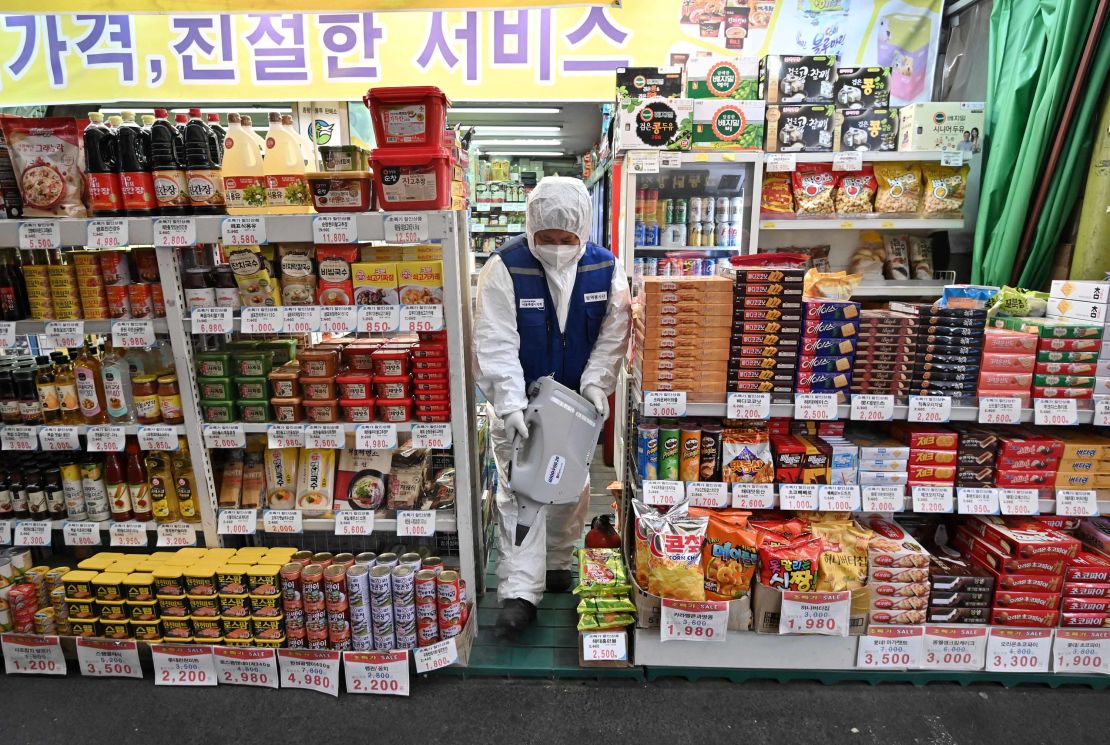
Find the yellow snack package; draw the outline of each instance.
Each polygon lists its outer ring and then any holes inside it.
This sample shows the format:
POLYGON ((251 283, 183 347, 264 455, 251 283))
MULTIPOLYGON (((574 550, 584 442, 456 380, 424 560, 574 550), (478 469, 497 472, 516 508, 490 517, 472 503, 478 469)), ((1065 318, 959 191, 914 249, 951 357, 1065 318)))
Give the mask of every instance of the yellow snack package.
POLYGON ((747 527, 747 518, 733 519, 726 515, 714 513, 710 515, 702 555, 702 565, 704 574, 705 596, 706 600, 734 600, 748 593, 757 565, 758 539, 754 531, 747 527))
POLYGON ((920 167, 916 163, 890 162, 886 163, 875 163, 873 167, 878 186, 875 201, 875 209, 876 213, 895 214, 917 213, 921 204, 922 190, 922 180, 920 167))
POLYGON ((693 517, 688 514, 688 501, 679 503, 660 519, 657 530, 651 540, 648 567, 648 592, 661 598, 700 601, 705 599, 704 577, 701 566, 701 553, 709 518, 704 516, 693 517))
POLYGON ((956 167, 931 164, 924 166, 924 191, 923 214, 927 217, 961 217, 969 169, 967 164, 956 167))
POLYGON ((821 539, 822 545, 816 591, 838 591, 858 589, 865 584, 868 571, 868 545, 873 534, 869 529, 862 528, 849 521, 812 523, 811 528, 813 534, 821 539))

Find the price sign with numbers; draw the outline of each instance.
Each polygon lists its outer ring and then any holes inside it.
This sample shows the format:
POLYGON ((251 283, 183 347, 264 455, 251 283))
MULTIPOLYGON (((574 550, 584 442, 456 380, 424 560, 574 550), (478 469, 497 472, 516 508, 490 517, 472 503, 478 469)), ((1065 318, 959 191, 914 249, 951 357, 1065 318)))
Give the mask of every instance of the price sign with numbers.
POLYGON ((82 676, 97 677, 113 677, 142 678, 143 674, 137 650, 137 642, 133 640, 115 640, 87 638, 77 637, 76 642, 79 668, 82 676))
POLYGON ((284 331, 284 320, 283 309, 279 307, 250 307, 242 309, 241 314, 242 318, 241 329, 243 334, 274 334, 284 331))
POLYGON ((159 247, 168 247, 172 248, 192 246, 197 243, 196 230, 196 220, 192 217, 156 217, 153 222, 153 228, 154 246, 159 247))
POLYGON ((849 512, 854 511, 859 511, 861 507, 861 493, 859 485, 819 485, 819 509, 823 511, 849 512))
POLYGON ((89 452, 124 452, 126 441, 126 428, 121 426, 104 425, 89 426, 86 432, 86 436, 89 452))
POLYGON ((2 647, 6 674, 30 674, 67 675, 67 670, 65 660, 59 637, 17 633, 2 633, 0 637, 0 643, 2 647))
POLYGON ((358 306, 358 331, 366 333, 387 333, 395 331, 399 328, 401 308, 396 305, 378 305, 374 306, 358 306))
POLYGON ((384 216, 384 225, 385 241, 389 243, 404 244, 421 243, 429 240, 428 218, 426 214, 390 213, 384 216))
POLYGON ((110 547, 144 547, 148 545, 148 539, 146 526, 139 522, 130 521, 117 523, 113 522, 109 526, 110 547))
POLYGON ((964 160, 964 156, 962 151, 954 150, 948 150, 941 153, 941 165, 949 167, 958 167, 962 165, 964 160))
POLYGON ((45 325, 45 332, 52 340, 55 347, 79 347, 83 345, 85 334, 83 321, 47 321, 45 325))
POLYGON ((643 484, 643 497, 646 504, 658 506, 671 506, 683 500, 685 495, 684 482, 669 480, 645 480, 643 484))
POLYGON ((1039 399, 1034 399, 1034 423, 1039 426, 1073 426, 1078 424, 1078 411, 1076 399, 1039 399))
POLYGON ((448 449, 452 447, 452 436, 450 424, 445 423, 426 423, 412 425, 411 446, 415 448, 448 449))
POLYGON ((334 534, 338 536, 348 535, 363 536, 372 534, 374 529, 375 515, 374 510, 336 510, 335 515, 335 529, 334 534))
POLYGON ((432 510, 399 510, 396 517, 398 537, 410 536, 415 537, 428 537, 435 535, 436 519, 436 512, 432 510))
POLYGON ((0 346, 7 348, 14 347, 16 338, 16 325, 14 321, 0 321, 0 346))
POLYGON ((851 404, 850 419, 857 421, 889 421, 893 420, 894 400, 894 395, 868 394, 853 394, 851 398, 851 404))
POLYGON ((1061 628, 1056 630, 1053 648, 1053 667, 1055 672, 1076 673, 1110 674, 1110 629, 1073 629, 1061 628))
POLYGON ((954 504, 953 486, 926 486, 914 485, 912 489, 913 511, 924 513, 949 513, 953 511, 954 504))
POLYGON ((687 408, 686 395, 685 391, 646 391, 644 395, 644 414, 648 417, 676 417, 685 416, 687 408))
POLYGON ((6 546, 12 543, 12 520, 0 520, 0 546, 6 546))
POLYGON ((458 662, 458 652, 455 638, 450 638, 431 645, 414 650, 414 660, 417 673, 423 674, 452 665, 458 662))
POLYGON ((911 422, 930 423, 939 423, 948 422, 951 416, 952 398, 947 396, 911 396, 909 398, 909 410, 907 419, 911 422))
POLYGON ((345 437, 343 424, 310 424, 305 426, 304 433, 304 447, 311 449, 342 449, 345 445, 345 437))
POLYGON ((687 601, 668 599, 662 599, 661 604, 660 641, 683 641, 724 642, 726 638, 728 619, 728 603, 721 601, 687 601))
POLYGON ((305 446, 305 425, 299 424, 270 424, 267 428, 268 449, 300 448, 305 446))
POLYGON ((788 172, 796 170, 796 155, 793 153, 769 153, 765 155, 765 170, 768 172, 788 172))
POLYGON ((443 305, 406 305, 400 307, 399 329, 403 332, 428 332, 441 330, 444 326, 443 305))
POLYGON ((128 348, 140 348, 155 345, 156 339, 152 320, 119 320, 112 323, 112 338, 114 346, 128 348))
POLYGON ((254 686, 277 689, 279 685, 279 671, 276 650, 215 646, 211 649, 219 684, 254 686))
POLYGON ((779 484, 779 500, 781 509, 811 511, 817 510, 819 506, 819 493, 818 486, 814 484, 779 484))
POLYGON ((43 451, 63 451, 76 450, 80 448, 78 436, 78 426, 44 426, 39 429, 39 438, 43 451))
POLYGON ((999 490, 991 488, 978 488, 958 487, 957 492, 957 510, 959 514, 987 515, 1000 513, 1000 507, 999 490))
POLYGON ((727 397, 726 416, 732 419, 769 419, 771 410, 771 397, 769 393, 729 393, 727 397))
POLYGON ((850 600, 851 593, 847 591, 839 592, 807 592, 785 591, 783 595, 779 629, 779 634, 809 634, 835 636, 847 636, 849 632, 850 600))
POLYGON ((0 446, 5 451, 35 451, 38 447, 38 428, 33 426, 17 425, 0 426, 0 446))
POLYGON ((1004 515, 1039 515, 1039 491, 1035 489, 1021 489, 1003 488, 998 491, 1000 513, 1004 515))
POLYGON ((838 398, 836 394, 825 394, 803 393, 795 395, 794 412, 794 418, 802 420, 815 420, 820 421, 836 419, 838 414, 838 398))
POLYGON ((60 224, 53 220, 35 220, 20 222, 18 228, 18 242, 20 250, 55 249, 61 247, 60 224))
POLYGON ((659 152, 659 158, 661 167, 666 168, 678 168, 682 167, 682 162, 681 153, 676 152, 672 153, 664 152, 659 152))
POLYGON ((587 661, 627 661, 628 657, 627 646, 627 631, 582 632, 582 645, 583 659, 587 661))
POLYGON ((51 545, 52 539, 51 526, 49 522, 45 522, 24 520, 16 523, 13 538, 13 545, 17 547, 43 547, 51 545))
POLYGON ((234 329, 233 309, 229 307, 202 307, 193 309, 191 313, 191 330, 193 334, 223 334, 232 333, 234 329))
POLYGON ((1056 494, 1056 503, 1055 514, 1062 516, 1077 517, 1087 517, 1099 515, 1096 491, 1092 490, 1073 490, 1057 489, 1056 494))
POLYGON ((978 422, 984 424, 1018 424, 1021 420, 1022 402, 1020 398, 1012 397, 981 397, 979 401, 978 422))
POLYGON ((255 245, 262 245, 267 243, 266 226, 265 220, 261 217, 255 216, 225 217, 221 222, 221 242, 226 246, 255 245))
POLYGON ((1000 627, 990 627, 987 643, 986 662, 986 670, 992 672, 1048 672, 1052 658, 1053 629, 1027 629, 1000 627))
POLYGON ((101 545, 100 525, 96 522, 80 521, 66 521, 63 526, 63 535, 66 546, 97 546, 101 545))
POLYGON ((313 235, 313 242, 317 244, 343 244, 356 243, 358 239, 356 216, 352 214, 318 214, 313 219, 312 227, 313 235))
POLYGON ((392 423, 374 423, 372 424, 361 424, 356 427, 355 438, 355 449, 360 450, 389 450, 397 448, 397 432, 396 425, 392 423))
POLYGON ((257 525, 257 511, 253 509, 224 509, 219 511, 218 522, 218 533, 222 535, 252 535, 256 533, 257 525))
POLYGON ((299 688, 328 694, 338 697, 338 680, 341 652, 334 651, 297 649, 277 649, 280 666, 281 688, 299 688))
POLYGON ((986 662, 987 630, 986 626, 975 626, 963 624, 951 625, 925 625, 924 630, 924 648, 921 666, 926 669, 947 670, 982 670, 986 662))
POLYGON ((192 524, 182 523, 172 523, 157 525, 157 547, 179 547, 196 546, 195 528, 192 524))
POLYGON ((283 308, 283 332, 290 334, 304 334, 319 331, 321 322, 321 306, 288 306, 283 308))
POLYGON ((775 503, 774 484, 755 484, 735 483, 732 487, 732 504, 734 508, 751 510, 764 509, 773 509, 775 503))
POLYGON ((905 502, 905 487, 898 485, 861 486, 861 493, 862 509, 866 512, 882 512, 887 513, 904 511, 905 502))
POLYGON ((687 496, 692 506, 711 508, 721 508, 730 506, 730 497, 727 483, 719 482, 688 482, 685 486, 687 496))
POLYGON ((245 433, 242 423, 233 423, 229 424, 203 424, 203 439, 207 448, 218 449, 236 449, 245 447, 245 433))
POLYGON ((265 510, 263 514, 264 530, 268 533, 275 533, 298 534, 303 532, 303 516, 300 510, 265 510))
POLYGON ((863 152, 853 150, 838 152, 834 154, 832 167, 834 171, 860 171, 863 166, 863 152))
POLYGON ((376 652, 348 651, 343 653, 343 665, 347 693, 375 694, 408 696, 410 691, 409 672, 409 658, 406 650, 376 652))
POLYGON ((920 667, 924 644, 924 627, 913 625, 884 625, 870 624, 865 635, 861 636, 857 650, 856 666, 860 668, 877 669, 903 669, 920 667))
POLYGON ((150 649, 154 665, 155 685, 162 686, 217 686, 217 679, 211 646, 204 645, 150 644, 150 649))
POLYGON ((139 427, 137 438, 141 449, 148 450, 176 451, 178 447, 178 440, 176 428, 172 425, 144 425, 139 427))
POLYGON ((337 334, 353 333, 358 327, 358 309, 354 306, 325 306, 321 308, 319 330, 324 333, 337 334))
POLYGON ((103 249, 110 248, 122 248, 129 245, 129 237, 128 222, 126 218, 101 218, 88 220, 86 224, 86 245, 91 248, 103 249))
POLYGON ((1104 398, 1095 401, 1092 421, 1095 426, 1110 427, 1110 398, 1104 398))
POLYGON ((659 150, 635 150, 628 153, 628 166, 631 171, 638 174, 658 173, 660 166, 659 150))

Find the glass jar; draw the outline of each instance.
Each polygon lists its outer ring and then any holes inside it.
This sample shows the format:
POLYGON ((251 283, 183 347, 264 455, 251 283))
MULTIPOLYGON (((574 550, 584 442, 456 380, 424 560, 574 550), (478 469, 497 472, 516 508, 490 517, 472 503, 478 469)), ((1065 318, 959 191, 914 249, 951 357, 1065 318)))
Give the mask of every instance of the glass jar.
POLYGON ((156 424, 162 421, 161 409, 156 384, 156 377, 152 374, 133 377, 132 384, 132 390, 136 419, 139 424, 156 424))
POLYGON ((176 374, 158 376, 157 381, 157 392, 161 413, 162 421, 167 424, 182 424, 184 420, 183 407, 176 374))

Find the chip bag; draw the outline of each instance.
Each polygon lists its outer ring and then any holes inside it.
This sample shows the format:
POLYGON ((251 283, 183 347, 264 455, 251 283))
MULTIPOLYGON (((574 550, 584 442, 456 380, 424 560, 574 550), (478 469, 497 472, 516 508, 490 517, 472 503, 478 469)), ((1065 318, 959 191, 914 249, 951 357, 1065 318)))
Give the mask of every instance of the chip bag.
POLYGON ((967 164, 955 167, 930 164, 923 167, 924 179, 924 189, 923 214, 927 217, 961 217, 969 169, 967 164))
POLYGON ((634 604, 628 597, 621 596, 617 597, 596 597, 582 598, 579 602, 576 611, 579 615, 588 614, 627 613, 634 613, 636 609, 634 604))
POLYGON ((784 591, 814 591, 817 585, 820 557, 822 548, 820 539, 814 538, 802 538, 783 546, 773 546, 761 547, 759 552, 760 582, 768 587, 784 591))
POLYGON ((790 181, 790 174, 783 172, 766 173, 762 184, 761 195, 761 213, 773 215, 792 214, 794 210, 794 204, 790 181))
POLYGON ((887 163, 875 163, 873 169, 878 185, 875 201, 875 212, 887 214, 898 214, 917 213, 920 206, 922 194, 922 181, 920 167, 915 163, 891 162, 887 163))
POLYGON ((641 588, 646 588, 648 584, 648 567, 651 541, 661 517, 658 511, 654 508, 634 499, 632 503, 633 507, 635 540, 634 549, 634 572, 637 585, 641 588))
POLYGON ((688 514, 689 501, 683 501, 676 505, 662 517, 651 540, 648 567, 648 592, 661 598, 701 601, 705 599, 704 578, 701 568, 701 552, 709 519, 703 516, 693 517, 688 514))
POLYGON ((809 527, 805 520, 797 517, 786 519, 776 517, 756 520, 749 520, 749 526, 755 533, 760 550, 765 546, 782 546, 790 544, 803 537, 809 537, 810 533, 809 527))
POLYGON ((821 540, 823 551, 820 556, 820 560, 816 587, 817 591, 838 591, 858 589, 865 584, 868 572, 868 547, 873 531, 860 527, 849 521, 841 522, 823 522, 810 525, 814 536, 821 540))
POLYGON ((597 631, 610 629, 623 628, 635 622, 635 617, 627 613, 606 613, 602 614, 590 614, 580 615, 577 627, 579 631, 597 631))
POLYGON ((873 212, 873 203, 877 187, 877 183, 872 166, 866 166, 860 171, 843 174, 839 177, 834 195, 834 203, 836 212, 842 215, 856 215, 869 213, 873 212))
POLYGON ((772 483, 774 479, 773 458, 768 434, 764 431, 754 431, 741 428, 734 429, 730 428, 722 432, 722 481, 729 483, 772 483))
POLYGON ((620 549, 605 549, 583 548, 578 550, 579 568, 579 584, 574 590, 575 594, 586 597, 626 595, 631 590, 620 549))
POLYGON ((754 531, 746 527, 747 518, 736 520, 727 515, 714 514, 709 518, 705 543, 702 550, 702 566, 704 575, 705 599, 730 601, 749 593, 751 581, 757 566, 757 537, 754 531))
POLYGON ((837 178, 831 169, 831 165, 826 163, 800 163, 793 174, 793 193, 796 206, 795 215, 830 215, 834 213, 833 193, 837 178))

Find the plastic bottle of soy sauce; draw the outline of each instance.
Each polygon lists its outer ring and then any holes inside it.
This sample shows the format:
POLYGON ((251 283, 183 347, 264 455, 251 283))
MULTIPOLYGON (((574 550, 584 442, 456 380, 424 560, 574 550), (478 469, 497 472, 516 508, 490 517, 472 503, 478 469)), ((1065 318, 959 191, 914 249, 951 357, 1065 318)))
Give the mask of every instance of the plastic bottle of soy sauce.
POLYGON ((192 108, 185 130, 186 175, 188 179, 189 197, 195 213, 200 214, 224 214, 223 184, 218 161, 218 147, 215 143, 215 135, 201 117, 200 108, 192 108))
POLYGON ((164 109, 155 109, 156 118, 150 127, 151 149, 151 163, 158 214, 169 216, 192 214, 192 211, 185 172, 184 143, 176 126, 168 120, 168 112, 164 109))
POLYGON ((102 217, 125 216, 125 211, 119 169, 117 134, 104 123, 104 115, 98 111, 88 113, 90 122, 83 132, 85 159, 85 175, 90 209, 93 215, 102 217))
POLYGON ((151 146, 150 135, 136 123, 134 113, 129 111, 122 111, 122 123, 118 126, 120 170, 124 204, 129 216, 147 216, 153 214, 156 203, 153 178, 151 170, 151 146))

